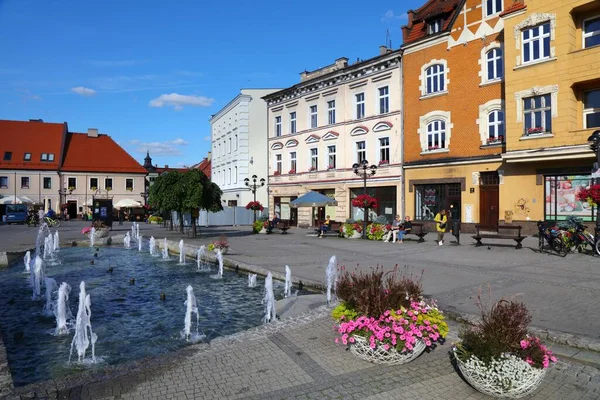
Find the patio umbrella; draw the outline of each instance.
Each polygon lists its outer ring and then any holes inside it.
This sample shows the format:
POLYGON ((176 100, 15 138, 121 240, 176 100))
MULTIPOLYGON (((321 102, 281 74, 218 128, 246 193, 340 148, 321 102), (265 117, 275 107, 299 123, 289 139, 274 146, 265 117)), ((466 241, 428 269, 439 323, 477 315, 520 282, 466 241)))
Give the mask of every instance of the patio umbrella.
POLYGON ((18 196, 10 195, 12 196, 7 196, 0 199, 0 204, 33 204, 32 200, 25 196, 18 196))
POLYGON ((307 193, 292 201, 290 204, 291 207, 314 207, 335 206, 337 205, 337 201, 320 193, 313 191, 307 193))
POLYGON ((113 207, 117 209, 124 208, 128 208, 141 207, 142 205, 138 202, 132 199, 127 198, 125 199, 120 200, 116 203, 115 203, 113 207))

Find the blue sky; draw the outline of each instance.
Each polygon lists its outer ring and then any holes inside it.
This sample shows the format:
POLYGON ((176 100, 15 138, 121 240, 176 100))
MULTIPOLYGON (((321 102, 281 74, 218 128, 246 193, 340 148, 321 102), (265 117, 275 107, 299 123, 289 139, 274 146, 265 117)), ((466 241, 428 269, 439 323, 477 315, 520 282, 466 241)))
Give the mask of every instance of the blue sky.
POLYGON ((48 122, 68 122, 71 131, 85 132, 90 126, 110 135, 141 163, 147 148, 156 164, 175 166, 190 165, 201 160, 210 149, 210 117, 238 94, 241 88, 284 88, 299 82, 299 73, 330 64, 343 55, 352 61, 377 56, 379 45, 385 44, 386 28, 391 33, 392 47, 398 48, 401 43, 401 26, 406 23, 406 10, 418 8, 425 0, 366 2, 355 0, 288 4, 283 1, 204 1, 106 0, 93 2, 77 0, 0 0, 0 119, 25 120, 38 117, 48 122))

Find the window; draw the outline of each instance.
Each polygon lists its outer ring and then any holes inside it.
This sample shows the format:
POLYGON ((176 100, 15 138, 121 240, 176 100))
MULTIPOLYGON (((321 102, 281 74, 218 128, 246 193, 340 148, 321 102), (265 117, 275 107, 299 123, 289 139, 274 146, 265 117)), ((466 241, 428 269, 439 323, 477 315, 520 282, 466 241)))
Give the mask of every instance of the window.
POLYGON ((282 155, 280 154, 276 154, 275 159, 276 159, 275 172, 276 175, 280 175, 282 172, 282 155))
POLYGON ((89 182, 90 186, 89 188, 92 190, 97 190, 99 186, 98 185, 98 178, 90 178, 89 182))
POLYGON ((8 177, 4 176, 0 176, 0 188, 8 188, 8 177))
MULTIPOLYGON (((112 178, 105 178, 104 186, 105 190, 109 190, 108 191, 112 190, 113 186, 113 182, 112 178)), ((150 178, 151 183, 154 179, 155 178, 150 178)))
POLYGON ((21 177, 21 189, 29 189, 30 182, 30 178, 28 177, 21 177))
POLYGON ((364 141, 359 141, 361 142, 356 142, 356 160, 359 164, 363 162, 366 158, 366 142, 364 141))
POLYGON ((544 197, 545 201, 544 214, 545 220, 554 221, 566 220, 568 218, 574 216, 585 221, 595 221, 596 213, 596 208, 587 205, 587 203, 576 200, 574 193, 577 188, 584 188, 588 187, 593 183, 593 179, 589 173, 582 171, 577 173, 576 170, 566 175, 544 176, 544 197))
POLYGON ((231 184, 232 180, 232 169, 230 168, 228 168, 228 184, 231 184))
POLYGON ((600 45, 600 16, 596 16, 596 17, 583 21, 583 47, 587 48, 595 46, 600 45))
POLYGON ((234 168, 234 183, 238 184, 237 183, 238 169, 236 165, 234 168))
POLYGON ((550 40, 551 36, 550 31, 550 21, 541 25, 536 26, 522 31, 523 51, 523 63, 526 63, 546 59, 550 57, 550 40))
POLYGON ((54 161, 54 155, 53 153, 49 153, 48 156, 48 161, 50 162, 54 161))
POLYGON ((52 189, 52 178, 50 177, 44 177, 43 180, 43 188, 46 189, 52 189))
POLYGON ((390 160, 390 144, 389 137, 379 138, 379 163, 380 165, 385 164, 389 164, 390 160))
POLYGON ((296 116, 296 112, 292 112, 289 114, 290 120, 290 132, 291 134, 296 133, 297 129, 297 124, 296 120, 297 120, 296 116))
POLYGON ((584 93, 584 127, 585 129, 600 127, 600 89, 597 89, 585 92, 584 93))
POLYGON ((335 100, 332 100, 327 102, 328 106, 328 124, 331 125, 336 123, 336 105, 335 100))
POLYGON ((486 0, 485 15, 489 16, 500 13, 502 10, 502 0, 486 0))
POLYGON ((551 94, 545 94, 547 95, 536 96, 523 99, 524 105, 524 136, 547 133, 552 133, 551 118, 551 94))
POLYGON ((486 53, 487 80, 489 81, 501 79, 503 76, 503 71, 502 48, 494 48, 486 53))
POLYGON ((311 163, 310 171, 317 171, 318 169, 318 149, 316 148, 312 148, 314 149, 310 149, 311 163))
POLYGON ((336 167, 336 147, 335 145, 331 145, 329 146, 328 147, 328 169, 335 169, 336 167))
POLYGON ((441 120, 434 120, 427 125, 427 145, 428 150, 446 149, 446 125, 445 121, 441 120))
POLYGON ((126 181, 126 190, 131 191, 133 191, 134 187, 134 180, 130 178, 127 178, 126 181))
POLYGON ((278 137, 282 135, 282 117, 280 116, 276 116, 275 119, 275 135, 278 137))
POLYGON ((310 106, 310 126, 311 128, 315 128, 318 126, 317 111, 317 105, 312 105, 314 106, 310 106))
POLYGON ((31 161, 31 153, 24 153, 24 161, 31 161))
POLYGON ((450 210, 449 220, 460 220, 461 204, 461 183, 450 183, 448 184, 420 185, 414 185, 415 197, 415 220, 433 220, 436 214, 443 209, 450 210))
POLYGON ((236 150, 237 152, 238 146, 238 135, 235 135, 234 146, 234 150, 236 150))
POLYGON ((378 89, 379 99, 379 114, 385 114, 389 112, 389 88, 390 87, 386 86, 378 89))
POLYGON ((70 190, 75 190, 77 187, 77 179, 73 177, 69 177, 71 178, 68 178, 68 185, 67 189, 70 190))
POLYGON ((426 69, 426 94, 441 92, 445 90, 445 81, 444 66, 440 64, 436 64, 426 69))
POLYGON ((296 173, 297 167, 297 157, 296 152, 290 152, 290 169, 289 173, 296 173))
POLYGON ((4 159, 2 160, 6 161, 10 161, 12 158, 12 152, 5 152, 4 155, 4 159))
POLYGON ((48 154, 46 153, 42 153, 41 156, 40 160, 43 161, 48 161, 48 154))
POLYGON ((490 143, 503 142, 505 137, 504 128, 504 112, 500 110, 493 110, 488 115, 487 132, 488 134, 487 139, 487 143, 490 144, 490 143))
POLYGON ((356 116, 355 114, 356 119, 361 119, 365 117, 365 98, 364 93, 359 93, 355 95, 356 109, 356 116))
POLYGON ((437 33, 441 31, 443 22, 442 19, 438 19, 428 22, 428 34, 432 34, 437 33))
POLYGON ((232 137, 228 138, 228 152, 231 153, 232 149, 232 138, 230 138, 232 137))

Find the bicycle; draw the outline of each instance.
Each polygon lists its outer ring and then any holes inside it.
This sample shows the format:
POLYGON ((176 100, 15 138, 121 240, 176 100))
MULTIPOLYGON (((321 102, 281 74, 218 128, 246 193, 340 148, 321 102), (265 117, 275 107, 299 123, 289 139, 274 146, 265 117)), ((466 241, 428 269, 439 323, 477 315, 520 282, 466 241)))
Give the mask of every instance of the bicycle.
POLYGON ((543 253, 545 244, 547 242, 551 250, 555 252, 562 257, 565 257, 569 251, 564 241, 562 231, 560 230, 554 225, 550 227, 546 227, 543 221, 538 221, 537 226, 538 226, 539 240, 539 249, 540 253, 543 253))
POLYGON ((56 219, 45 216, 44 218, 44 222, 49 226, 47 227, 52 227, 56 228, 60 227, 61 223, 62 222, 58 219, 56 219))
POLYGON ((30 227, 37 227, 39 221, 37 216, 35 215, 29 215, 26 221, 26 224, 30 227))

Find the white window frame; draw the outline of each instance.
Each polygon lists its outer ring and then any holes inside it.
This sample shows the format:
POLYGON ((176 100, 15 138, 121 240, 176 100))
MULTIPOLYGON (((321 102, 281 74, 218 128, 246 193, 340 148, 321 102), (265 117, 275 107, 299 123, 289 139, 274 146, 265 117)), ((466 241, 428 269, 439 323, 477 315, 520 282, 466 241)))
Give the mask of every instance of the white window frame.
POLYGON ((127 180, 130 179, 131 179, 132 183, 132 189, 131 191, 132 193, 135 189, 135 179, 133 178, 125 178, 124 185, 126 192, 127 190, 127 180))
POLYGON ((309 116, 308 120, 309 124, 308 124, 310 129, 317 128, 318 126, 318 105, 314 104, 309 106, 309 116), (314 125, 313 122, 313 116, 314 118, 314 125))
POLYGON ((114 187, 114 179, 111 177, 105 177, 104 180, 104 190, 108 190, 108 186, 106 184, 107 179, 110 179, 111 181, 111 185, 110 187, 112 191, 114 187))
POLYGON ((441 95, 448 93, 449 89, 450 81, 449 77, 450 71, 447 60, 443 59, 433 59, 428 63, 424 64, 421 68, 421 74, 419 78, 421 83, 420 89, 422 97, 431 97, 441 95), (438 64, 443 66, 444 90, 430 93, 427 92, 427 72, 431 66, 432 67, 438 64))
POLYGON ((331 100, 327 101, 328 111, 328 125, 332 125, 336 123, 336 103, 335 98, 331 100))
POLYGON ((294 173, 297 173, 297 152, 295 151, 291 151, 293 152, 289 152, 289 171, 294 171, 294 173))
POLYGON ((485 78, 487 82, 498 81, 502 80, 504 75, 503 50, 501 46, 490 49, 485 56, 486 72, 486 76, 485 78), (490 62, 492 65, 493 76, 490 79, 490 62))
POLYGON ((436 153, 449 152, 450 150, 451 140, 453 125, 451 118, 451 111, 434 110, 420 117, 420 126, 417 132, 419 136, 422 150, 421 155, 436 153), (446 146, 442 149, 432 150, 428 150, 428 125, 435 120, 442 120, 446 123, 445 132, 446 132, 445 141, 446 146))
POLYGON ((427 23, 427 30, 429 35, 437 33, 439 33, 442 29, 443 22, 442 19, 436 19, 428 22, 427 23))
POLYGON ((24 161, 31 161, 32 155, 32 153, 24 153, 24 161))
POLYGON ((234 151, 237 151, 238 149, 238 135, 236 134, 234 138, 234 151))
POLYGON ((503 0, 487 0, 483 0, 483 6, 485 10, 485 17, 487 18, 495 16, 503 11, 503 0), (491 1, 492 5, 491 10, 488 6, 488 3, 491 1))
POLYGON ((522 136, 526 137, 544 135, 552 134, 552 130, 547 130, 546 121, 546 113, 550 113, 550 119, 552 119, 552 106, 553 100, 551 95, 547 93, 537 94, 532 96, 526 97, 522 99, 523 105, 523 129, 522 136), (534 127, 527 128, 525 124, 526 119, 525 118, 525 114, 532 114, 532 123, 534 123, 533 119, 536 112, 541 112, 542 115, 540 123, 540 127, 544 129, 540 132, 528 132, 528 129, 533 129, 534 127), (524 103, 527 99, 531 99, 535 97, 541 97, 542 103, 541 107, 537 108, 532 108, 526 111, 524 103), (545 96, 548 96, 550 100, 550 105, 545 104, 545 96))
POLYGON ((381 166, 383 161, 387 161, 383 164, 387 164, 386 165, 390 163, 391 153, 391 148, 390 144, 391 140, 389 136, 382 136, 377 139, 378 141, 378 162, 381 166), (382 153, 383 151, 387 151, 387 159, 382 158, 382 153), (382 145, 382 140, 385 140, 383 139, 387 139, 387 143, 386 145, 382 145))
POLYGON ((329 145, 327 146, 328 154, 328 164, 327 168, 330 169, 336 169, 337 167, 337 147, 334 143, 333 145, 329 145), (333 157, 333 164, 331 163, 332 159, 333 157))
POLYGON ((293 111, 289 113, 290 123, 290 134, 293 134, 297 132, 297 115, 296 111, 293 111))
POLYGON ((40 161, 44 162, 48 162, 48 153, 41 153, 40 161))
POLYGON ((435 64, 426 69, 425 73, 426 79, 425 89, 427 95, 443 92, 445 91, 445 72, 443 64, 435 64), (437 83, 437 89, 435 88, 437 83))
POLYGON ((232 181, 232 170, 229 166, 228 171, 228 185, 231 185, 232 181))
POLYGON ((282 136, 282 117, 280 116, 275 116, 274 124, 275 126, 275 136, 278 137, 282 136))
POLYGON ((428 151, 444 150, 447 149, 446 134, 446 122, 442 119, 435 119, 427 124, 427 141, 428 151), (438 144, 438 148, 435 148, 435 142, 437 138, 438 144), (431 146, 428 145, 431 137, 431 146), (442 146, 442 139, 444 143, 442 146))
MULTIPOLYGON (((587 115, 593 114, 600 113, 600 108, 585 108, 585 103, 583 103, 584 108, 583 113, 583 121, 584 129, 588 129, 597 128, 599 127, 588 127, 587 124, 587 115)), ((600 92, 600 88, 596 88, 598 89, 593 89, 585 91, 583 94, 583 99, 585 99, 585 93, 595 91, 600 92)))
POLYGON ((361 141, 356 141, 354 145, 354 162, 359 164, 363 161, 360 158, 359 153, 364 153, 364 159, 367 159, 367 141, 365 140, 359 140, 361 141), (359 149, 359 144, 361 143, 365 144, 363 149, 359 149))
POLYGON ((500 111, 504 113, 503 127, 504 133, 504 140, 506 140, 506 119, 505 104, 503 100, 499 99, 495 99, 491 100, 484 104, 479 106, 479 117, 476 121, 476 123, 479 127, 480 138, 482 146, 483 145, 493 144, 488 142, 489 134, 489 117, 490 113, 496 111, 500 111))
POLYGON ((283 170, 283 158, 281 153, 277 153, 276 155, 275 153, 275 161, 274 172, 279 174, 280 175, 282 174, 283 170))
POLYGON ((232 148, 232 139, 230 136, 228 139, 228 153, 231 154, 232 148))
POLYGON ((584 19, 581 26, 582 32, 582 48, 585 49, 600 46, 600 45, 596 45, 588 47, 586 46, 585 42, 586 38, 591 37, 598 35, 600 35, 600 30, 591 32, 592 33, 586 33, 585 30, 585 23, 592 20, 599 19, 600 21, 600 15, 596 15, 589 18, 584 19))
POLYGON ((48 162, 53 162, 55 158, 55 157, 54 153, 48 153, 48 162))
POLYGON ((504 80, 505 67, 504 62, 504 48, 502 44, 498 42, 493 42, 488 45, 482 48, 480 60, 478 62, 480 65, 480 69, 479 74, 482 86, 488 83, 495 83, 500 82, 504 80), (490 80, 488 78, 488 53, 496 49, 500 49, 500 57, 502 69, 502 74, 500 77, 490 80))
POLYGON ((359 93, 355 93, 355 119, 359 120, 360 119, 364 119, 366 115, 365 112, 365 92, 361 92, 359 93))
POLYGON ((95 185, 96 189, 100 189, 100 185, 99 184, 100 182, 98 177, 88 177, 88 186, 89 190, 92 190, 92 179, 96 179, 97 184, 96 187, 95 185))
POLYGON ((238 171, 238 167, 236 166, 234 166, 234 184, 237 184, 238 171))
POLYGON ((308 149, 309 151, 309 171, 312 171, 313 166, 316 169, 313 171, 318 171, 318 149, 317 147, 313 147, 308 149), (314 153, 313 155, 313 151, 314 149, 314 153))
POLYGON ((390 112, 390 90, 389 85, 385 85, 378 88, 377 87, 378 103, 378 113, 379 115, 386 114, 390 112), (382 101, 383 101, 385 105, 385 109, 386 110, 382 111, 382 101), (382 96, 382 90, 385 90, 385 92, 382 96))
POLYGON ((70 177, 67 177, 67 185, 66 189, 69 190, 70 187, 69 182, 70 179, 74 179, 75 181, 74 189, 72 190, 77 190, 78 186, 78 181, 77 177, 72 176, 68 176, 70 177))
POLYGON ((44 176, 42 178, 41 186, 43 190, 51 190, 52 188, 52 177, 44 176), (47 177, 50 181, 50 184, 48 188, 44 187, 44 181, 47 177))
POLYGON ((500 109, 494 109, 487 114, 487 122, 486 127, 487 133, 487 137, 490 141, 489 145, 495 143, 500 143, 504 142, 505 138, 505 114, 504 110, 500 109), (490 122, 490 118, 492 115, 496 115, 494 122, 490 122), (491 127, 495 127, 495 133, 492 137, 491 133, 491 127))
POLYGON ((521 32, 522 47, 521 56, 523 65, 539 62, 551 58, 551 29, 552 29, 550 21, 546 21, 535 26, 524 29, 521 32), (534 60, 534 43, 539 41, 540 57, 534 60), (549 42, 547 51, 548 55, 544 55, 545 51, 544 42, 545 37, 549 39, 549 42), (526 44, 529 44, 529 52, 530 60, 525 61, 526 44), (530 38, 525 40, 524 36, 526 31, 530 31, 530 38), (548 25, 549 32, 545 33, 543 31, 543 25, 548 25), (534 37, 533 34, 534 29, 539 29, 539 35, 534 37))

